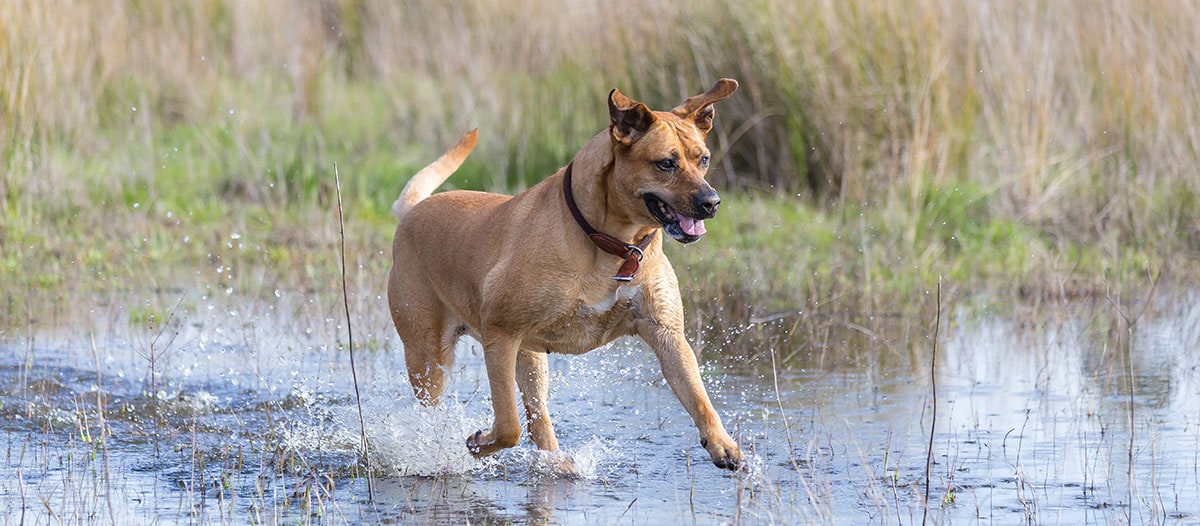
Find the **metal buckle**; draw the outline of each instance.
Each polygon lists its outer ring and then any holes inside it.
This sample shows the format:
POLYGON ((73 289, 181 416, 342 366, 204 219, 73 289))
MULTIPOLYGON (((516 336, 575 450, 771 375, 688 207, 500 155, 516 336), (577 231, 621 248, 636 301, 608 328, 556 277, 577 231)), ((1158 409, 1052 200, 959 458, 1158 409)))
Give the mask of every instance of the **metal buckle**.
POLYGON ((629 244, 631 245, 626 245, 626 248, 634 252, 634 254, 639 262, 643 260, 644 254, 642 249, 636 245, 629 244))

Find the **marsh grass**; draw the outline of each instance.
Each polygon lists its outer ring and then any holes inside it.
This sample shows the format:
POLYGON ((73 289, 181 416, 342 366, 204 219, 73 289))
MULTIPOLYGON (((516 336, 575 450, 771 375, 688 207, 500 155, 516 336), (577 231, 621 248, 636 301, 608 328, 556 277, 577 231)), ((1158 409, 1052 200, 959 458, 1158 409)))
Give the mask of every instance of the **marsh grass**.
MULTIPOLYGON (((657 108, 670 107, 724 75, 740 79, 741 91, 718 107, 711 177, 725 202, 701 244, 669 247, 707 374, 728 370, 774 378, 791 371, 865 371, 863 375, 926 375, 938 277, 957 312, 1002 311, 1037 328, 1080 315, 1103 352, 1095 375, 1100 392, 1133 403, 1135 363, 1125 313, 1139 311, 1157 279, 1193 286, 1200 256, 1200 179, 1195 178, 1200 123, 1200 11, 1165 3, 1072 0, 1044 3, 724 0, 683 5, 657 0, 597 4, 523 0, 424 1, 98 2, 16 0, 0 3, 0 340, 30 335, 18 382, 32 425, 6 442, 17 465, 23 512, 40 503, 53 520, 114 516, 108 500, 147 487, 106 455, 152 443, 189 472, 162 474, 182 490, 172 496, 207 520, 342 522, 339 490, 364 475, 353 459, 313 457, 294 450, 246 451, 214 437, 153 388, 141 398, 115 397, 96 376, 95 397, 51 399, 56 382, 30 374, 39 329, 80 326, 150 335, 253 298, 319 297, 284 314, 311 321, 318 339, 341 341, 331 312, 380 313, 393 227, 388 207, 405 180, 467 129, 480 127, 481 145, 447 187, 519 192, 567 163, 578 147, 608 123, 603 98, 613 86, 657 108), (334 162, 343 176, 347 304, 333 303, 340 281, 334 162), (58 473, 63 485, 27 495, 25 480, 58 473), (114 426, 127 432, 112 444, 114 426)), ((793 419, 805 432, 786 448, 799 485, 785 489, 760 478, 737 482, 740 500, 776 500, 783 516, 829 521, 839 505, 827 450, 835 417, 819 413, 793 419)), ((882 517, 913 520, 910 496, 927 487, 897 467, 916 450, 890 449, 881 469, 863 462, 869 505, 882 517)), ((428 506, 411 517, 435 517, 461 481, 433 477, 399 489, 401 501, 428 506)), ((367 357, 395 341, 385 315, 354 322, 367 341, 355 346, 367 357)), ((1013 477, 1029 519, 1039 519, 1045 499, 1017 462, 1013 477)), ((131 344, 146 354, 149 378, 179 357, 145 337, 131 344)), ((283 401, 246 427, 270 439, 283 435, 283 401)), ((946 508, 976 493, 957 484, 949 467, 936 487, 946 508)), ((1122 475, 1098 464, 1087 467, 1105 491, 1122 475)), ((1129 449, 1153 440, 1151 431, 1127 436, 1129 449)), ((255 348, 256 328, 244 324, 245 348, 255 348)))
MULTIPOLYGON (((333 161, 346 173, 348 248, 363 274, 381 275, 390 220, 386 209, 405 179, 467 128, 481 128, 480 147, 450 186, 518 191, 566 163, 580 145, 607 122, 602 97, 614 85, 656 107, 668 107, 724 75, 741 79, 743 89, 723 105, 711 140, 717 153, 711 178, 724 189, 728 204, 701 248, 672 249, 692 273, 688 304, 708 314, 735 314, 734 323, 790 312, 824 316, 890 316, 945 275, 951 287, 987 291, 1002 301, 1095 296, 1105 282, 1134 287, 1149 268, 1170 278, 1190 275, 1200 252, 1200 208, 1196 164, 1200 74, 1190 61, 1200 47, 1197 11, 1131 1, 996 5, 980 2, 721 2, 675 6, 660 2, 560 5, 539 0, 512 2, 283 2, 234 3, 44 2, 21 0, 0 5, 0 148, 4 169, 0 184, 0 265, 5 325, 21 325, 98 291, 186 287, 192 276, 216 271, 226 282, 259 280, 327 290, 331 285, 333 161)), ((150 308, 134 321, 146 323, 163 312, 150 308)))
MULTIPOLYGON (((1037 6, 993 6, 922 0, 916 6, 758 1, 736 8, 724 2, 673 9, 660 2, 561 7, 526 0, 505 6, 484 1, 452 6, 423 1, 394 8, 375 2, 152 4, 125 2, 63 6, 18 0, 0 7, 4 80, 0 89, 5 174, 0 183, 4 324, 19 325, 97 293, 210 285, 251 286, 266 282, 309 290, 334 286, 331 162, 341 161, 346 175, 348 250, 363 275, 382 275, 390 226, 388 205, 405 179, 466 127, 481 127, 480 149, 449 185, 515 192, 554 171, 606 122, 602 97, 613 85, 662 108, 726 75, 742 79, 743 91, 722 106, 712 141, 718 154, 712 179, 725 188, 726 204, 702 250, 671 248, 688 271, 689 304, 725 334, 753 319, 838 318, 849 324, 910 310, 941 275, 951 287, 988 293, 1001 303, 1096 296, 1106 283, 1137 287, 1148 269, 1176 278, 1194 271, 1200 244, 1200 202, 1194 174, 1198 79, 1187 58, 1197 50, 1195 11, 1172 4, 1058 2, 1037 6)), ((163 307, 139 307, 133 322, 152 323, 163 307)))

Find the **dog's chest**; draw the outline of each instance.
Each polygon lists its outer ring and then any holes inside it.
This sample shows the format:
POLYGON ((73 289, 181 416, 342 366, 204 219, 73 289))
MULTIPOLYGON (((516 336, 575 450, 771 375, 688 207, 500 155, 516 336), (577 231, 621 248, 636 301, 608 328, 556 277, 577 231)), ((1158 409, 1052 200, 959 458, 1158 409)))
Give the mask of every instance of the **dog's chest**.
POLYGON ((549 352, 573 354, 584 353, 629 333, 641 299, 642 289, 640 285, 626 285, 617 288, 614 292, 601 297, 577 300, 561 317, 537 331, 536 339, 549 352))
POLYGON ((632 306, 635 300, 640 299, 641 289, 641 285, 628 285, 619 287, 610 295, 606 295, 600 300, 590 305, 584 305, 579 308, 576 313, 578 317, 586 317, 593 316, 602 318, 616 311, 626 310, 632 306))

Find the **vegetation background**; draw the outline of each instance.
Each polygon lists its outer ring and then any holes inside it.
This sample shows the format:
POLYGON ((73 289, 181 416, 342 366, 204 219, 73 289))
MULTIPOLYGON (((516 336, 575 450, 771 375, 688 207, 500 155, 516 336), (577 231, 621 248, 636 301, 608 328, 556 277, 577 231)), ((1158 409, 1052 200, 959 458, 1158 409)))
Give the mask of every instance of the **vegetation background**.
MULTIPOLYGON (((703 244, 671 248, 692 309, 703 310, 708 335, 752 321, 818 313, 888 313, 927 309, 937 279, 994 305, 1072 300, 1121 287, 1144 286, 1159 275, 1192 284, 1200 259, 1200 10, 1185 2, 1059 0, 1026 2, 935 0, 717 0, 712 2, 499 0, 438 1, 331 0, 293 1, 7 0, 0 6, 0 327, 50 321, 65 309, 143 292, 221 286, 265 294, 280 288, 338 292, 333 167, 337 163, 345 195, 353 283, 360 308, 380 308, 392 224, 387 207, 409 176, 473 126, 481 129, 480 145, 451 186, 512 192, 534 183, 568 162, 578 147, 607 124, 605 96, 613 86, 657 108, 670 107, 724 76, 738 78, 743 89, 721 105, 710 141, 717 155, 711 177, 727 199, 703 244)), ((174 302, 150 300, 130 320, 159 320, 174 302)))

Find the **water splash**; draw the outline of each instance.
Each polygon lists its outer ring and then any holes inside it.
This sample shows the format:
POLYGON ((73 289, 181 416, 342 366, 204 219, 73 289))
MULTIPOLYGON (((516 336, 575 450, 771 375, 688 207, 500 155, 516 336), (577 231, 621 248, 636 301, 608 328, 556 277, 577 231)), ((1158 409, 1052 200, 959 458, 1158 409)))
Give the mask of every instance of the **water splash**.
MULTIPOLYGON (((471 414, 467 405, 452 396, 436 407, 426 407, 412 399, 398 404, 394 400, 405 396, 381 397, 366 402, 364 409, 373 462, 378 470, 399 476, 488 475, 509 471, 517 467, 528 467, 530 475, 539 478, 558 478, 594 480, 606 477, 617 455, 612 441, 595 436, 575 448, 567 448, 553 453, 536 450, 526 437, 518 446, 481 459, 471 456, 465 444, 466 437, 491 425, 491 416, 485 412, 471 414)), ((358 448, 359 434, 357 412, 353 405, 334 404, 306 397, 301 393, 297 393, 310 416, 305 424, 292 426, 285 434, 286 447, 301 451, 352 450, 358 448)))
POLYGON ((575 473, 578 477, 587 480, 597 480, 608 473, 600 471, 603 468, 609 468, 612 463, 608 461, 616 456, 616 449, 611 441, 598 437, 593 437, 572 453, 568 451, 574 461, 575 473))
MULTIPOLYGON (((420 475, 424 476, 471 473, 485 470, 496 463, 495 456, 477 460, 467 450, 465 440, 472 432, 490 427, 490 419, 483 416, 469 417, 464 406, 452 398, 435 407, 426 407, 414 401, 400 407, 393 405, 383 408, 372 405, 364 408, 368 425, 367 434, 371 441, 375 463, 379 467, 399 475, 420 475)), ((358 421, 345 417, 340 424, 356 427, 358 421)))

